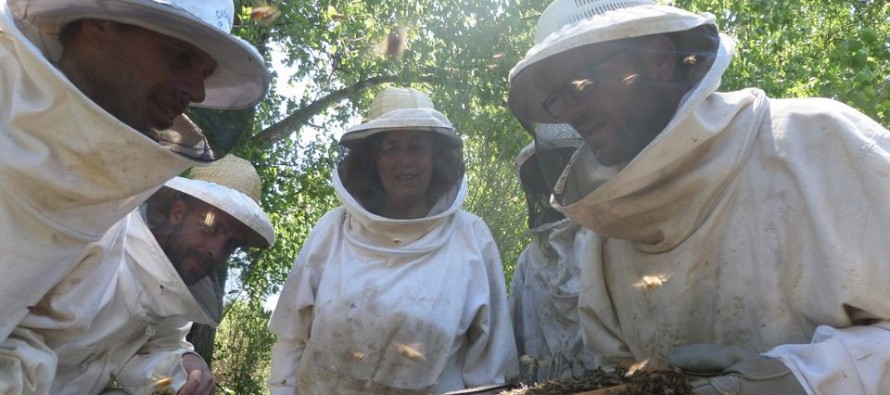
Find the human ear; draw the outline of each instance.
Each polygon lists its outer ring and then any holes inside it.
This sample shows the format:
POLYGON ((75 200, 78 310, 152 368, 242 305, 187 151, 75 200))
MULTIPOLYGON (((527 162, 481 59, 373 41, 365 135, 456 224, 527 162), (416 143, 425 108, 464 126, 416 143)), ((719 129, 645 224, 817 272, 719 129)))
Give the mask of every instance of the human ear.
POLYGON ((173 226, 179 225, 185 218, 188 211, 188 207, 185 201, 181 199, 178 199, 171 204, 170 209, 168 216, 168 223, 173 226))

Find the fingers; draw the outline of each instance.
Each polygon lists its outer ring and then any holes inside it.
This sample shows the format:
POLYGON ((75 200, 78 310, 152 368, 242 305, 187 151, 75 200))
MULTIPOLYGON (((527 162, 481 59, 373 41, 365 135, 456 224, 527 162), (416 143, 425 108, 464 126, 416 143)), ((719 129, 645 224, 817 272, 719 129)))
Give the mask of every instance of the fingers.
POLYGON ((212 376, 209 372, 206 374, 200 370, 193 370, 189 372, 186 384, 181 388, 177 395, 211 395, 215 393, 215 388, 212 376))

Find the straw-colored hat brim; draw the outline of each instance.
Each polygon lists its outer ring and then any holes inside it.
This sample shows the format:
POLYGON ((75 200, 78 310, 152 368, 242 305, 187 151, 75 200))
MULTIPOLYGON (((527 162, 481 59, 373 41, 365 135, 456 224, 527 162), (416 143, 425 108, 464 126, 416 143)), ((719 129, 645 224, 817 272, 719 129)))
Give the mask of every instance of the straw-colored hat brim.
POLYGON ((181 177, 176 177, 166 183, 165 187, 190 195, 227 213, 252 230, 255 233, 248 236, 248 245, 263 248, 273 245, 275 238, 274 229, 266 214, 256 202, 245 194, 229 187, 212 182, 181 177))
POLYGON ((457 148, 462 146, 462 142, 455 132, 451 123, 445 115, 434 109, 428 108, 403 108, 389 111, 367 122, 353 126, 341 137, 340 144, 351 149, 359 141, 376 134, 386 132, 398 130, 411 130, 421 132, 431 132, 446 138, 441 139, 449 144, 449 148, 457 148))

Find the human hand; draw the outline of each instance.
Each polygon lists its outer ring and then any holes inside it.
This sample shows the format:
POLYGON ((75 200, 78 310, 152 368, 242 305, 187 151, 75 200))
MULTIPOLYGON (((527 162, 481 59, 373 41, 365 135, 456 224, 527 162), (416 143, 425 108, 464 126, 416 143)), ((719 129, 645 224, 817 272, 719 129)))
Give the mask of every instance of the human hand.
POLYGON ((213 395, 215 392, 215 388, 212 375, 209 368, 204 360, 196 354, 192 353, 186 353, 182 355, 182 365, 188 376, 186 382, 176 395, 213 395))
POLYGON ((758 395, 769 394, 806 395, 804 389, 788 368, 779 360, 763 356, 753 350, 737 346, 709 344, 694 344, 675 348, 668 353, 667 360, 668 364, 681 369, 682 373, 690 377, 690 383, 695 394, 702 395, 758 395))

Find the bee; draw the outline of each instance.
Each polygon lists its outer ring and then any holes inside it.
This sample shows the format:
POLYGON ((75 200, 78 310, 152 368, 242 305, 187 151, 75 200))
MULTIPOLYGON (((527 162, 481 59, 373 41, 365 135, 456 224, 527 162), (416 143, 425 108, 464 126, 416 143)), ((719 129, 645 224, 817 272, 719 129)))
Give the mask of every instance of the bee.
POLYGON ((406 344, 395 342, 394 344, 398 351, 403 357, 412 361, 418 361, 426 359, 424 355, 420 350, 422 344, 418 343, 406 344))
POLYGON ((275 5, 267 3, 265 0, 260 0, 257 6, 252 8, 250 15, 252 20, 263 26, 268 26, 276 20, 280 16, 281 12, 275 5))
POLYGON ((151 385, 151 390, 150 395, 175 395, 175 392, 171 386, 173 381, 171 377, 162 376, 154 381, 151 385))
POLYGON ((396 26, 392 28, 389 32, 377 45, 376 51, 382 56, 392 59, 401 58, 407 46, 407 40, 408 28, 396 26))
POLYGON ((638 371, 642 370, 648 363, 649 362, 649 358, 646 359, 635 363, 630 366, 625 374, 625 377, 630 377, 638 371))
POLYGON ((659 275, 649 275, 643 276, 641 280, 633 285, 636 288, 652 291, 664 285, 668 281, 669 277, 668 275, 661 274, 659 275))

